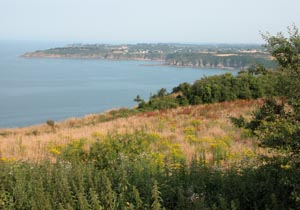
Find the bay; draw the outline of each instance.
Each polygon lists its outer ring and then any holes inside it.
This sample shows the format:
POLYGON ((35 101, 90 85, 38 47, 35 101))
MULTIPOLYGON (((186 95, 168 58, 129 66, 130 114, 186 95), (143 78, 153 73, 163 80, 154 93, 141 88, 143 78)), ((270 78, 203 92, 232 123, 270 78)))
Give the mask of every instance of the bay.
POLYGON ((43 42, 13 41, 0 41, 0 127, 4 128, 11 127, 22 127, 46 122, 49 119, 60 121, 72 117, 80 117, 92 113, 99 113, 114 108, 127 107, 131 107, 137 104, 132 100, 139 94, 143 99, 148 99, 151 93, 155 93, 161 88, 166 88, 169 92, 175 86, 183 82, 192 82, 205 76, 221 74, 232 71, 220 69, 207 69, 179 68, 167 66, 152 65, 154 62, 138 61, 120 61, 98 60, 68 59, 57 59, 23 58, 19 56, 26 52, 53 47, 63 46, 67 43, 43 42))

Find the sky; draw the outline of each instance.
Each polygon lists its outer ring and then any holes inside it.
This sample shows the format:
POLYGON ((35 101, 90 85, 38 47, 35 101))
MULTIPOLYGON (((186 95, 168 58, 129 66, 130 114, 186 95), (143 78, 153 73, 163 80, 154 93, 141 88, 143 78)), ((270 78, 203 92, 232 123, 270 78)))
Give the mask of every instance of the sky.
POLYGON ((287 26, 294 24, 300 28, 300 0, 295 0, 0 0, 0 40, 60 41, 72 42, 103 43, 138 43, 142 42, 195 43, 263 43, 261 32, 268 32, 274 34, 280 31, 286 31, 287 26))

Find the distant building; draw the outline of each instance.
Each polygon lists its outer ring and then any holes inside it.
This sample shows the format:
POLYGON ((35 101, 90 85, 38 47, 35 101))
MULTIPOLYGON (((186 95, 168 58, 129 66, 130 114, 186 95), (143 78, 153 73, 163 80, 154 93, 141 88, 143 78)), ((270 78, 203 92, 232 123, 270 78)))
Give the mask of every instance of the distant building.
POLYGON ((117 48, 112 48, 111 51, 112 53, 117 54, 123 54, 128 52, 128 47, 126 46, 122 46, 117 48))

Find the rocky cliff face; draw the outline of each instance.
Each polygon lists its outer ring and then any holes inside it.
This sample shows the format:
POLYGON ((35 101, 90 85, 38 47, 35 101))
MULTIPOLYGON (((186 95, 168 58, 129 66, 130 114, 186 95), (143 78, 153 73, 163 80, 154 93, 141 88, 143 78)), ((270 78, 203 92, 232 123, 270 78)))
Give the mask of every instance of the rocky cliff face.
POLYGON ((166 62, 167 65, 178 66, 184 67, 185 66, 189 67, 202 68, 223 68, 230 69, 239 68, 243 68, 247 66, 238 65, 238 64, 231 65, 226 63, 220 62, 211 62, 203 60, 200 60, 196 62, 186 61, 171 60, 166 62))

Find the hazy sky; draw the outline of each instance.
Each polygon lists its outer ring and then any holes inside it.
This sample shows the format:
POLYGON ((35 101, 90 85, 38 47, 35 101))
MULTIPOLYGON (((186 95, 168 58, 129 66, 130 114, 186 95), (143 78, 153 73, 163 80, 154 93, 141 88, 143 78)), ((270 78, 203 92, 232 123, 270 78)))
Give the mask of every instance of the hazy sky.
POLYGON ((145 42, 169 42, 202 43, 262 43, 260 32, 268 31, 273 34, 279 31, 285 31, 286 27, 295 23, 299 28, 300 24, 300 0, 105 0, 0 0, 0 40, 43 40, 77 42, 99 42, 114 43, 145 42))

